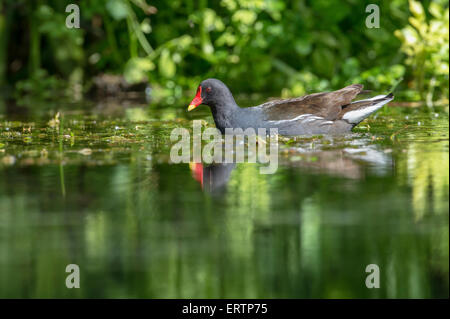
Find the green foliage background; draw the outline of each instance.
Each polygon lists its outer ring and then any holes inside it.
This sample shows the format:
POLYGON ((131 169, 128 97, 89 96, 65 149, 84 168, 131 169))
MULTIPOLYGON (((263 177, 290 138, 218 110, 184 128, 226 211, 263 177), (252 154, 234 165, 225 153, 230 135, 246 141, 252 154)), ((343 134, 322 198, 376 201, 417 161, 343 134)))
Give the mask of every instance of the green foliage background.
POLYGON ((449 67, 449 13, 447 1, 386 0, 374 2, 380 7, 380 28, 367 28, 365 22, 367 17, 366 6, 374 1, 329 1, 239 0, 201 1, 91 0, 0 0, 0 84, 18 96, 29 95, 48 99, 63 96, 80 97, 91 87, 95 76, 104 73, 122 75, 128 83, 149 82, 155 99, 164 98, 170 105, 183 97, 186 90, 192 91, 203 78, 212 77, 222 79, 236 93, 255 93, 279 95, 284 97, 337 88, 350 83, 363 83, 367 88, 378 91, 388 91, 400 82, 395 94, 401 99, 415 101, 448 101, 449 67), (70 3, 78 3, 81 13, 81 29, 69 29, 65 27, 66 7, 70 3))

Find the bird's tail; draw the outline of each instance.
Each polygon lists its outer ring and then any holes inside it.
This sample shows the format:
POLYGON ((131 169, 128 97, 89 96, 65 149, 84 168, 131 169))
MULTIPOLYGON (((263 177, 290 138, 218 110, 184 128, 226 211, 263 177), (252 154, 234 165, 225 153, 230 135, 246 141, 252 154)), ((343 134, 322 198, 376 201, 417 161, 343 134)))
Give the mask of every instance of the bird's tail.
POLYGON ((355 101, 345 106, 344 105, 342 110, 338 116, 338 120, 339 119, 345 120, 354 126, 358 124, 363 120, 386 104, 394 99, 394 95, 391 93, 387 95, 380 95, 367 99, 355 101))

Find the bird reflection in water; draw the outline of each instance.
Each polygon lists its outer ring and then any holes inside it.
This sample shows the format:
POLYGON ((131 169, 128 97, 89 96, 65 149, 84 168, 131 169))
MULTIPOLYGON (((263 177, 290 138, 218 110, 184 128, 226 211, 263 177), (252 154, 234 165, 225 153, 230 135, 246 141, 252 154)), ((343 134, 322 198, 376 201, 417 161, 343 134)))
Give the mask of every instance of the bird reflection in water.
POLYGON ((200 183, 203 190, 212 193, 221 192, 224 190, 232 172, 236 165, 236 163, 219 163, 208 165, 200 163, 195 163, 191 162, 189 166, 191 170, 193 178, 200 183))
MULTIPOLYGON (((391 155, 379 150, 373 145, 362 146, 357 150, 350 148, 346 148, 339 150, 333 150, 310 152, 303 152, 299 149, 295 150, 302 155, 302 160, 296 161, 290 156, 280 156, 279 160, 279 164, 284 167, 288 167, 294 169, 306 169, 308 174, 323 174, 341 177, 353 180, 361 179, 365 177, 367 167, 371 167, 373 173, 379 175, 383 175, 388 173, 393 164, 391 155), (314 161, 310 160, 314 157, 314 161)), ((220 194, 224 192, 233 170, 236 166, 236 163, 219 163, 211 164, 195 163, 191 162, 189 165, 193 178, 200 183, 203 191, 211 193, 220 194)), ((356 141, 352 144, 362 143, 362 141, 356 141)))

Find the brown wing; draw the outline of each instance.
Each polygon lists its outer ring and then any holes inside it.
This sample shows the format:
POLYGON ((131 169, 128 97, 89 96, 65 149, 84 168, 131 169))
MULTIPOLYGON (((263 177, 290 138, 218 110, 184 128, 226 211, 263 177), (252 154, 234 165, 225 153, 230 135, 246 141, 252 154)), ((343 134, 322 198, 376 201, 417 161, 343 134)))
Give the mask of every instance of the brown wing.
POLYGON ((282 100, 271 101, 260 105, 266 117, 265 120, 283 120, 295 118, 303 114, 312 114, 323 117, 328 120, 335 120, 342 109, 342 107, 351 103, 352 99, 362 91, 363 85, 359 84, 354 84, 336 91, 319 93, 312 94, 297 98, 282 100))

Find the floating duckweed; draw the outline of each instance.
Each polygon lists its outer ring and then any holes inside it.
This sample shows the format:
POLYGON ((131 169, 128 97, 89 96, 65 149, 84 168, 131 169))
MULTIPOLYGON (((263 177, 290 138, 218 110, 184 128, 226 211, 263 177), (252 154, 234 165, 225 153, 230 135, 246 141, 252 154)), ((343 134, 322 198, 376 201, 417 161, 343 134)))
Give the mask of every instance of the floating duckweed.
POLYGON ((6 155, 8 156, 4 156, 1 161, 2 161, 3 164, 8 166, 12 165, 16 162, 16 158, 15 157, 11 155, 6 155))
POLYGON ((32 142, 32 138, 28 136, 26 137, 24 137, 23 140, 24 143, 28 143, 27 144, 32 142))
POLYGON ((92 150, 89 148, 84 148, 81 150, 77 152, 83 155, 87 156, 92 154, 92 150))

